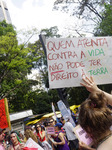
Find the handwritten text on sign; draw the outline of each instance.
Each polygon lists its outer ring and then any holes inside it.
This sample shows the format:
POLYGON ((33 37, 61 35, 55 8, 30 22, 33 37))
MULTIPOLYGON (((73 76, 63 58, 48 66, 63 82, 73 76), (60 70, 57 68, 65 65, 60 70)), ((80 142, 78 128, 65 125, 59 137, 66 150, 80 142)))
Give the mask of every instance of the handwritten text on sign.
POLYGON ((55 134, 55 128, 53 127, 47 127, 47 134, 51 134, 49 135, 55 134))
POLYGON ((112 61, 111 59, 112 55, 112 38, 110 37, 95 37, 91 38, 60 38, 58 39, 54 38, 48 39, 46 43, 47 53, 48 66, 49 76, 49 80, 50 88, 51 88, 74 87, 79 86, 82 78, 86 74, 89 76, 93 76, 98 85, 99 84, 112 83, 112 69, 110 65, 112 61))
POLYGON ((83 142, 88 145, 92 145, 93 141, 85 131, 85 130, 82 129, 80 125, 77 125, 74 129, 74 131, 79 141, 83 142))

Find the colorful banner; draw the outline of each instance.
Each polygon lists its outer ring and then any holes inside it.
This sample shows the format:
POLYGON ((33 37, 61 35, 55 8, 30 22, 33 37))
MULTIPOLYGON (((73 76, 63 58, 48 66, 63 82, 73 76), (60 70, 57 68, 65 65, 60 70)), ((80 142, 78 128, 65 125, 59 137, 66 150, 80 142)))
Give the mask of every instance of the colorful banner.
POLYGON ((5 129, 3 128, 7 128, 11 129, 10 119, 9 115, 8 104, 6 97, 5 99, 0 100, 0 128, 5 129))
POLYGON ((79 38, 54 38, 48 39, 46 40, 47 58, 48 64, 49 82, 50 88, 57 88, 72 87, 76 87, 81 86, 79 82, 82 82, 82 77, 85 77, 85 74, 89 76, 93 76, 94 79, 97 84, 105 84, 112 83, 112 37, 85 37, 81 37, 79 38))

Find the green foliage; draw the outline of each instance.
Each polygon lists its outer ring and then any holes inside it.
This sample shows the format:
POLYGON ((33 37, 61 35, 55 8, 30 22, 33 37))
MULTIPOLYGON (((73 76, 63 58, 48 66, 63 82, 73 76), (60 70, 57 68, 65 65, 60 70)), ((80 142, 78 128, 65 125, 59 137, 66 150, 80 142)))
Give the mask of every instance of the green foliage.
POLYGON ((69 97, 68 95, 68 101, 70 106, 75 105, 79 105, 88 97, 89 93, 86 89, 87 88, 81 87, 71 87, 73 88, 69 88, 68 93, 69 97))
POLYGON ((0 23, 0 36, 5 35, 10 32, 13 33, 15 34, 13 35, 16 35, 16 31, 14 30, 14 26, 10 25, 12 24, 7 24, 5 20, 1 22, 0 23))
MULTIPOLYGON (((45 88, 49 88, 48 75, 47 65, 47 61, 44 51, 42 47, 42 45, 39 39, 38 41, 37 41, 33 44, 30 43, 28 44, 29 48, 33 49, 31 48, 35 49, 34 50, 32 54, 33 57, 36 57, 38 53, 39 58, 37 62, 36 60, 35 68, 37 68, 39 72, 39 76, 37 76, 37 80, 39 78, 42 85, 45 85, 45 88), (40 76, 41 78, 38 77, 40 76)), ((58 33, 58 29, 55 25, 54 27, 52 27, 48 29, 42 29, 40 33, 46 37, 46 38, 53 37, 60 37, 60 35, 58 33)))
POLYGON ((53 26, 55 27, 52 27, 48 29, 43 29, 41 30, 41 34, 45 35, 46 38, 48 38, 51 37, 49 38, 54 37, 59 38, 61 36, 58 34, 58 30, 57 26, 53 26))
POLYGON ((31 59, 29 54, 31 50, 29 48, 21 49, 18 45, 17 39, 16 38, 14 34, 14 33, 9 32, 5 35, 0 36, 0 50, 1 48, 0 55, 0 71, 1 69, 0 76, 0 81, 2 89, 1 87, 0 91, 0 95, 2 95, 2 97, 1 98, 7 95, 10 90, 15 88, 15 87, 20 85, 23 79, 27 74, 28 73, 29 73, 31 69, 30 69, 32 65, 30 62, 29 64, 30 60, 33 64, 33 58, 31 59), (17 82, 18 81, 20 82, 17 82))
MULTIPOLYGON (((45 83, 48 87, 47 63, 42 46, 39 40, 37 41, 33 44, 29 43, 27 47, 26 44, 27 43, 19 45, 16 37, 16 33, 12 25, 5 24, 7 23, 3 21, 3 22, 0 23, 0 71, 1 69, 0 76, 0 97, 1 99, 6 97, 8 99, 9 107, 10 112, 13 112, 20 111, 28 109, 32 109, 35 114, 38 113, 51 112, 51 101, 52 103, 54 97, 52 95, 54 94, 49 94, 49 92, 47 92, 41 89, 36 88, 37 84, 43 86, 45 83), (33 68, 34 69, 38 69, 39 73, 39 75, 37 80, 32 80, 27 78, 27 75, 31 73, 33 68)), ((50 29, 43 29, 42 33, 46 33, 46 35, 50 37, 52 34, 49 32, 53 32, 55 35, 58 30, 57 27, 53 27, 50 29)))
MULTIPOLYGON (((22 109, 23 105, 22 107, 18 107, 18 103, 14 103, 16 104, 14 106, 13 103, 15 101, 19 101, 16 96, 17 96, 18 92, 23 91, 24 91, 22 88, 23 83, 25 86, 26 84, 25 89, 31 90, 33 85, 37 85, 39 83, 35 81, 35 84, 32 80, 32 87, 31 84, 31 80, 29 83, 29 80, 27 78, 27 74, 30 73, 31 73, 31 69, 34 67, 35 61, 38 61, 38 56, 35 58, 33 58, 32 53, 35 50, 33 49, 27 48, 29 47, 24 48, 24 45, 18 45, 18 42, 16 36, 16 32, 13 27, 12 25, 8 24, 5 21, 1 22, 0 23, 0 71, 1 69, 0 74, 0 97, 1 99, 6 97, 9 101, 9 105, 13 107, 8 108, 12 111, 17 110, 21 109, 22 109), (17 109, 15 109, 16 107, 17 105, 17 109), (11 100, 15 100, 13 101, 11 100)), ((21 95, 24 97, 24 94, 25 94, 29 91, 27 91, 21 95)), ((22 100, 23 98, 19 99, 22 100)))
POLYGON ((95 30, 95 36, 111 36, 112 34, 112 5, 108 5, 110 4, 106 5, 105 4, 105 9, 103 13, 102 12, 102 16, 103 18, 97 26, 97 28, 95 30))
MULTIPOLYGON (((57 101, 60 100, 60 99, 55 88, 54 90, 49 89, 48 77, 47 62, 42 46, 39 40, 32 44, 28 42, 28 46, 27 46, 23 44, 19 45, 16 37, 16 33, 12 26, 7 24, 4 21, 0 26, 0 58, 0 71, 1 69, 0 76, 0 98, 4 98, 5 97, 8 99, 10 112, 21 111, 29 109, 32 109, 35 114, 39 113, 52 112, 51 105, 53 101, 56 107, 57 105, 57 101), (38 70, 38 72, 36 80, 30 79, 27 78, 27 75, 31 73, 33 68, 38 70), (38 89, 37 85, 42 87, 38 89), (45 90, 43 90, 43 86, 45 86, 45 90)), ((82 96, 84 94, 86 97, 86 92, 83 88, 79 90, 78 88, 68 88, 68 101, 70 105, 76 104, 80 104, 81 100, 84 100, 82 96)), ((49 29, 43 29, 40 34, 45 34, 46 38, 51 37, 61 37, 58 33, 58 28, 56 27, 52 27, 49 29)), ((56 108, 58 111, 57 107, 56 108)))

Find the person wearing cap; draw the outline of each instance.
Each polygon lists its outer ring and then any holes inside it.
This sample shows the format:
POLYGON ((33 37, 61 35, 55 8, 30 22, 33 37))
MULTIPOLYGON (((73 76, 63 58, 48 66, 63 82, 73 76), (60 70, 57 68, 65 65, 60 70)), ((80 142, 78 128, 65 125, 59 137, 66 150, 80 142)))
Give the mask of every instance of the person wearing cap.
POLYGON ((78 147, 79 143, 78 145, 78 139, 77 139, 73 129, 74 129, 74 128, 71 122, 70 123, 70 119, 69 116, 66 116, 65 119, 65 123, 63 127, 65 130, 67 138, 69 142, 70 149, 73 150, 77 150, 79 146, 78 147))
POLYGON ((68 146, 66 138, 65 138, 64 134, 61 129, 62 127, 62 123, 58 123, 60 122, 56 123, 54 127, 55 127, 57 132, 56 136, 55 141, 51 139, 50 139, 54 145, 55 145, 57 150, 70 150, 69 146, 68 146))
POLYGON ((5 150, 6 147, 5 146, 3 140, 4 142, 5 135, 3 131, 5 130, 0 128, 0 150, 5 150))

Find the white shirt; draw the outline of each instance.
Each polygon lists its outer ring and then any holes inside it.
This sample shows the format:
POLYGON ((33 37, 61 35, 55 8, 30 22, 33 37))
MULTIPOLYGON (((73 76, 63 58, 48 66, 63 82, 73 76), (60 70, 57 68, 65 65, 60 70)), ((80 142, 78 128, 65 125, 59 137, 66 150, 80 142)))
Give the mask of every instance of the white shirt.
POLYGON ((64 126, 62 127, 65 129, 68 140, 73 140, 77 139, 75 134, 73 130, 74 129, 73 125, 69 122, 65 122, 64 126))

